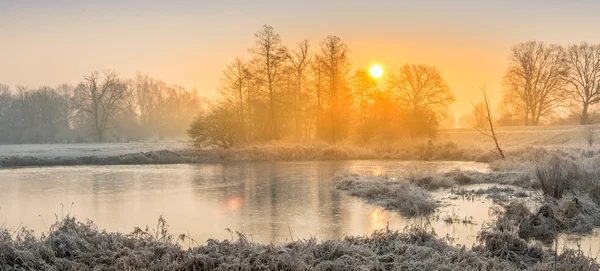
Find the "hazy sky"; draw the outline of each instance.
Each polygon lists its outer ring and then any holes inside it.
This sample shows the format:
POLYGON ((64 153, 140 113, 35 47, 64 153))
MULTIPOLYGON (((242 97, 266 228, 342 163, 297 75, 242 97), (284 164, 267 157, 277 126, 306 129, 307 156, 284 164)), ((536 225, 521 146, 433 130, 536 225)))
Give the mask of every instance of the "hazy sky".
POLYGON ((404 64, 427 64, 437 66, 458 100, 452 107, 458 116, 471 110, 469 101, 480 101, 479 87, 485 83, 497 102, 500 98, 500 81, 506 67, 508 53, 512 44, 531 39, 563 44, 585 41, 595 43, 600 42, 600 1, 583 0, 557 1, 547 0, 461 1, 382 1, 323 0, 273 1, 262 0, 246 1, 182 1, 133 0, 129 1, 0 0, 0 82, 12 85, 40 86, 79 81, 82 75, 93 70, 114 69, 123 76, 131 76, 140 71, 171 83, 177 83, 188 88, 197 87, 204 96, 214 97, 223 67, 237 56, 248 58, 247 48, 253 45, 253 34, 264 24, 270 24, 280 33, 285 44, 290 45, 303 39, 311 41, 315 50, 319 42, 328 35, 337 35, 349 45, 354 68, 367 67, 376 62, 384 66, 386 72, 394 71, 404 64))

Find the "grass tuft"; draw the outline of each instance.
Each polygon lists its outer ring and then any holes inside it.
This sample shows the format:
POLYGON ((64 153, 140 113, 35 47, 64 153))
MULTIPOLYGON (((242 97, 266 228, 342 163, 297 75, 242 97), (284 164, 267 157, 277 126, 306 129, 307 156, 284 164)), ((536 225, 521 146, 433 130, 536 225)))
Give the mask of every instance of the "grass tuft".
POLYGON ((418 186, 405 181, 400 181, 394 178, 389 178, 385 176, 363 176, 355 174, 344 174, 333 177, 337 183, 336 187, 341 190, 348 192, 350 195, 359 197, 375 203, 387 209, 396 210, 405 215, 410 216, 414 216, 427 215, 432 213, 437 209, 437 204, 430 192, 418 186))

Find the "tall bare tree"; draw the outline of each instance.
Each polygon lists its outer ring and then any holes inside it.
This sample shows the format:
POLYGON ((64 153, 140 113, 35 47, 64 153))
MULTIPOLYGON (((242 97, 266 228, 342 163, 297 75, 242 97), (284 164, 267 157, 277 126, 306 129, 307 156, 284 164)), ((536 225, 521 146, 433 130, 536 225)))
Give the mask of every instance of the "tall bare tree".
POLYGON ((84 76, 82 82, 76 87, 73 102, 73 107, 80 112, 87 118, 91 120, 98 141, 102 142, 104 135, 109 123, 121 107, 122 100, 126 94, 126 86, 118 77, 117 73, 113 71, 106 71, 101 74, 95 70, 89 74, 84 76))
POLYGON ((440 113, 447 110, 450 104, 454 101, 454 97, 448 85, 436 68, 428 65, 406 65, 401 68, 400 73, 391 75, 388 84, 392 92, 395 93, 402 107, 409 108, 414 110, 421 109, 428 109, 440 113))
POLYGON ((370 76, 369 72, 364 69, 358 69, 354 74, 351 79, 351 83, 353 91, 354 97, 358 100, 359 112, 359 124, 363 125, 366 119, 369 102, 373 93, 377 87, 377 82, 374 78, 370 76))
POLYGON ((167 86, 165 82, 156 79, 146 74, 137 73, 135 77, 129 80, 129 87, 130 95, 133 100, 135 110, 139 116, 140 123, 145 130, 153 130, 156 126, 160 125, 160 120, 162 116, 161 112, 161 105, 164 100, 164 96, 167 86))
POLYGON ((241 125, 241 136, 244 140, 246 138, 247 124, 245 120, 250 118, 245 117, 244 109, 248 101, 249 81, 248 79, 249 73, 247 65, 242 58, 236 58, 232 63, 226 66, 221 79, 221 83, 219 91, 222 96, 229 103, 234 104, 238 112, 237 116, 239 124, 241 125))
POLYGON ((322 121, 322 113, 323 109, 324 97, 323 93, 325 88, 324 85, 324 71, 322 63, 319 58, 319 54, 315 54, 310 62, 309 66, 310 68, 309 73, 310 91, 313 97, 314 107, 312 111, 315 120, 316 136, 318 138, 323 138, 322 121))
POLYGON ((254 74, 259 81, 263 84, 266 89, 269 108, 269 136, 271 140, 278 137, 277 133, 278 131, 277 122, 275 118, 276 106, 275 100, 276 88, 282 78, 284 63, 287 59, 287 50, 282 44, 281 39, 279 34, 275 32, 273 27, 265 24, 262 29, 255 33, 256 42, 255 47, 249 50, 254 56, 253 65, 255 69, 254 74))
POLYGON ((504 95, 510 96, 510 100, 519 104, 519 108, 524 112, 523 120, 525 125, 538 125, 541 119, 553 113, 556 108, 560 106, 564 97, 565 77, 567 73, 567 69, 565 63, 565 54, 563 48, 557 45, 548 45, 541 42, 533 41, 529 41, 515 45, 512 49, 509 60, 509 65, 503 80, 505 91, 504 95))
POLYGON ((448 85, 436 67, 425 65, 405 65, 400 70, 398 74, 392 74, 389 79, 388 84, 389 90, 396 98, 401 109, 407 111, 407 127, 413 135, 428 134, 434 133, 442 117, 446 115, 450 105, 455 99, 448 85))
POLYGON ((302 85, 305 75, 305 71, 310 61, 310 56, 308 52, 309 48, 309 42, 306 40, 297 43, 297 49, 289 53, 288 57, 290 61, 293 71, 296 82, 296 86, 294 90, 293 98, 294 110, 295 132, 296 139, 300 137, 300 115, 299 102, 298 100, 303 90, 302 85))
POLYGON ((566 52, 566 64, 568 68, 566 79, 569 84, 567 91, 577 102, 581 107, 580 124, 584 125, 589 124, 588 110, 590 106, 600 102, 600 45, 591 45, 587 43, 581 43, 581 44, 569 46, 566 52))
POLYGON ((348 77, 350 70, 350 64, 347 45, 337 36, 329 36, 320 44, 320 52, 317 58, 323 70, 324 78, 328 87, 329 104, 331 137, 331 141, 335 142, 341 138, 343 125, 341 118, 349 89, 348 82, 348 77))
POLYGON ((67 127, 71 127, 71 124, 74 111, 71 105, 72 103, 75 88, 72 84, 64 83, 56 87, 56 91, 58 96, 59 96, 61 101, 60 105, 58 109, 60 112, 61 117, 62 115, 61 122, 67 127))

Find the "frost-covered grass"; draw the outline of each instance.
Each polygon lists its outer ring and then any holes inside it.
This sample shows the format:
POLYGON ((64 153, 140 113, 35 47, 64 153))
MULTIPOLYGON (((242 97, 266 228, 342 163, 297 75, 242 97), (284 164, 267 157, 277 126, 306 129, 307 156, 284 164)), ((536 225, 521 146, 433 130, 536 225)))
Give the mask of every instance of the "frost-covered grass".
POLYGON ((450 188, 449 192, 461 196, 472 197, 485 195, 495 200, 508 200, 508 197, 525 197, 529 195, 517 194, 514 189, 493 187, 487 189, 473 190, 466 190, 459 187, 481 183, 510 183, 521 175, 516 174, 497 172, 486 172, 455 170, 444 172, 429 171, 418 168, 410 171, 405 175, 392 176, 384 175, 365 175, 341 173, 333 177, 337 188, 344 191, 353 196, 359 197, 388 209, 399 211, 403 214, 409 216, 429 215, 437 209, 438 205, 430 191, 439 189, 450 188))
POLYGON ((189 148, 190 144, 183 141, 158 141, 154 142, 140 142, 118 143, 87 143, 65 144, 0 144, 0 157, 17 156, 48 157, 58 158, 61 157, 76 157, 99 156, 103 157, 110 156, 115 156, 132 153, 139 153, 163 150, 167 149, 173 151, 189 148))
POLYGON ((242 234, 238 233, 237 238, 230 240, 209 240, 205 245, 197 245, 182 235, 176 239, 169 233, 165 220, 160 220, 156 230, 144 230, 137 228, 133 233, 127 234, 108 232, 99 229, 91 222, 83 223, 68 217, 55 223, 47 234, 38 238, 26 230, 15 233, 0 229, 0 269, 5 270, 515 270, 522 269, 547 270, 556 266, 560 270, 598 270, 597 264, 578 251, 566 250, 556 257, 550 252, 542 250, 539 246, 531 246, 511 233, 491 232, 480 236, 481 243, 472 249, 450 245, 425 226, 417 225, 398 231, 383 230, 375 232, 369 236, 347 236, 340 240, 326 240, 319 242, 314 239, 292 241, 282 245, 252 243, 242 234))
POLYGON ((268 143, 239 146, 229 149, 209 149, 197 150, 192 148, 192 144, 180 141, 136 142, 129 143, 83 144, 0 145, 0 167, 64 165, 103 165, 126 164, 161 164, 215 162, 226 161, 275 161, 320 160, 370 159, 470 161, 493 162, 496 168, 510 168, 531 166, 537 156, 549 152, 559 153, 571 157, 587 156, 586 157, 600 156, 600 146, 587 146, 580 126, 563 126, 559 127, 504 127, 498 128, 500 143, 509 158, 501 163, 491 140, 472 129, 455 129, 441 130, 434 140, 425 140, 405 138, 391 143, 374 142, 367 144, 360 144, 351 140, 334 144, 309 140, 304 142, 275 141, 268 143))
POLYGON ((113 156, 72 156, 54 157, 32 156, 16 156, 0 157, 0 168, 5 167, 48 166, 64 166, 87 165, 128 165, 151 164, 174 164, 197 163, 215 161, 219 160, 206 151, 182 150, 171 151, 167 150, 160 150, 158 151, 153 151, 137 153, 124 154, 113 156))
POLYGON ((373 145, 359 146, 348 143, 330 144, 322 142, 291 143, 275 142, 268 144, 245 146, 228 149, 194 149, 181 143, 173 144, 172 148, 167 145, 157 143, 154 147, 145 145, 133 144, 103 144, 53 145, 14 147, 18 145, 0 145, 0 167, 71 165, 106 165, 129 164, 166 164, 216 162, 231 161, 291 161, 376 159, 415 160, 477 161, 481 159, 491 159, 481 149, 460 147, 452 142, 444 142, 430 143, 426 141, 413 140, 389 145, 373 145), (156 149, 160 146, 165 149, 156 149))
POLYGON ((281 142, 274 142, 269 144, 246 146, 218 151, 221 158, 228 160, 333 160, 356 159, 384 159, 407 160, 436 160, 459 161, 475 161, 481 156, 483 151, 477 148, 464 148, 452 142, 446 141, 431 142, 422 140, 408 140, 395 143, 381 145, 375 144, 359 146, 350 142, 345 142, 334 144, 330 144, 323 142, 289 143, 281 142))
POLYGON ((359 197, 375 203, 387 209, 395 210, 405 215, 410 216, 427 215, 432 213, 437 209, 437 204, 429 191, 414 184, 385 176, 365 176, 354 174, 342 174, 334 177, 338 189, 348 192, 351 195, 359 197))
MULTIPOLYGON (((585 134, 588 127, 579 125, 563 126, 524 126, 494 127, 500 144, 505 147, 510 148, 517 146, 541 146, 588 145, 585 134)), ((471 128, 463 128, 459 129, 444 129, 439 132, 439 137, 452 141, 459 142, 459 141, 470 142, 476 144, 493 144, 488 137, 471 128)))
POLYGON ((587 234, 591 233, 594 228, 600 226, 600 207, 584 195, 569 195, 557 200, 548 200, 544 202, 539 206, 532 208, 521 201, 514 201, 509 203, 504 206, 504 210, 498 211, 499 215, 498 222, 496 227, 503 228, 514 227, 518 229, 518 235, 523 239, 533 238, 548 242, 552 241, 559 233, 568 233, 587 234))
POLYGON ((514 183, 540 191, 545 197, 534 203, 535 209, 525 204, 517 202, 510 203, 506 208, 506 212, 501 216, 499 225, 506 224, 516 225, 519 230, 519 235, 524 238, 535 238, 545 240, 551 240, 560 233, 567 233, 590 234, 595 227, 600 227, 600 159, 594 149, 584 150, 567 150, 563 149, 553 150, 539 149, 535 152, 531 152, 521 158, 522 163, 512 164, 506 167, 523 171, 523 176, 530 177, 521 183, 514 183))
POLYGON ((504 203, 520 198, 527 198, 531 196, 529 191, 522 189, 518 189, 518 187, 493 185, 485 188, 473 189, 456 188, 454 187, 450 189, 450 193, 460 196, 465 199, 473 199, 484 196, 487 198, 491 199, 496 203, 504 203))

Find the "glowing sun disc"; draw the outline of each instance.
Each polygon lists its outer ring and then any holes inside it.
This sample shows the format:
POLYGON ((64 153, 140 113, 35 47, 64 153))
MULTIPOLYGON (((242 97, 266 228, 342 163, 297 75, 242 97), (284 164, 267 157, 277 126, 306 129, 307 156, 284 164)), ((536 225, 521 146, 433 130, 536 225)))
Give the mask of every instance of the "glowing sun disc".
POLYGON ((379 78, 381 77, 383 73, 383 69, 382 67, 378 65, 375 65, 371 67, 370 71, 370 75, 374 78, 379 78))

